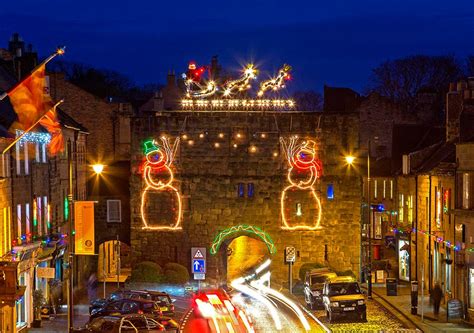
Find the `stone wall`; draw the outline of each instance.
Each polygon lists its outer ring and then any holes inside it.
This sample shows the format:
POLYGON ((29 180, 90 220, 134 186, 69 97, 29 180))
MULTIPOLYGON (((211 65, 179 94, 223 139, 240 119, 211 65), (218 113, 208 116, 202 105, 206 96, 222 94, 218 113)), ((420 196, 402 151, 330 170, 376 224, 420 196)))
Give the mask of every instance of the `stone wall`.
MULTIPOLYGON (((352 270, 357 276, 359 272, 361 181, 358 174, 348 174, 343 159, 344 152, 358 150, 358 114, 331 114, 288 112, 284 113, 255 113, 168 112, 152 117, 132 118, 131 232, 132 261, 152 260, 161 263, 176 261, 190 268, 190 247, 203 246, 209 249, 218 232, 235 225, 244 224, 256 226, 265 231, 274 241, 277 251, 273 256, 273 282, 281 283, 287 280, 287 268, 283 261, 285 246, 295 246, 298 252, 293 276, 298 277, 299 266, 306 262, 325 262, 325 245, 327 264, 337 270, 352 270), (140 212, 141 194, 145 186, 139 166, 145 161, 142 146, 145 140, 152 138, 158 140, 163 134, 173 138, 180 136, 181 141, 173 168, 175 180, 172 184, 180 191, 183 202, 183 231, 162 231, 144 230, 140 212), (318 154, 324 169, 323 175, 315 184, 316 192, 321 201, 322 211, 321 229, 316 231, 282 230, 280 199, 282 191, 288 184, 287 175, 288 167, 279 137, 287 138, 297 134, 302 140, 314 139, 317 144, 318 154), (326 194, 327 186, 330 182, 334 187, 334 200, 328 200, 326 194), (240 182, 245 187, 244 196, 239 198, 238 189, 240 182), (247 184, 254 184, 254 195, 249 197, 247 184)), ((225 248, 236 234, 225 240, 217 256, 208 255, 208 278, 225 280, 225 248)), ((308 214, 317 215, 313 199, 308 195, 302 202, 303 216, 308 214)))

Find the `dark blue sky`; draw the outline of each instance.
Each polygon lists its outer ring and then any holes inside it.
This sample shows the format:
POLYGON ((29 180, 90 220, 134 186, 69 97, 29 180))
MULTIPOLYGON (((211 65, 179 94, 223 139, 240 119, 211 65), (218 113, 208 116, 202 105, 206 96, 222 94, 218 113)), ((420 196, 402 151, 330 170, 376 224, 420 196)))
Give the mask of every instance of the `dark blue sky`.
POLYGON ((322 85, 346 86, 360 91, 365 85, 371 69, 382 61, 413 54, 453 54, 461 59, 468 54, 474 54, 474 0, 443 1, 439 0, 310 0, 306 1, 290 0, 217 1, 159 0, 97 0, 63 1, 55 0, 3 1, 0 11, 0 47, 5 47, 12 32, 19 32, 26 42, 31 42, 41 55, 46 55, 58 45, 67 44, 66 60, 82 62, 95 66, 119 71, 139 83, 164 82, 167 71, 173 69, 180 73, 186 69, 187 62, 192 59, 200 63, 207 63, 212 55, 219 55, 219 59, 227 68, 237 70, 251 59, 260 67, 263 75, 269 74, 285 62, 294 66, 292 89, 322 91, 322 85))

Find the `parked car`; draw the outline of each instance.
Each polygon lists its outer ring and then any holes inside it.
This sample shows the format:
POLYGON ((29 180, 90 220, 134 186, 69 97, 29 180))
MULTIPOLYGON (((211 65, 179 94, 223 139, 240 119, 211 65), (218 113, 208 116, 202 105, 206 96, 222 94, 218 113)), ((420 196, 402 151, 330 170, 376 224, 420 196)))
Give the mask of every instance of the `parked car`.
POLYGON ((329 279, 325 282, 322 295, 323 297, 323 301, 327 316, 330 322, 334 321, 338 318, 347 318, 351 316, 355 316, 362 321, 366 321, 366 302, 364 293, 361 290, 358 283, 351 277, 337 277, 329 279))
POLYGON ((322 308, 324 307, 322 297, 322 291, 325 283, 327 279, 334 278, 338 275, 332 271, 328 268, 320 268, 318 269, 313 269, 307 272, 305 276, 304 290, 304 294, 305 300, 307 307, 311 309, 322 308))
POLYGON ((160 308, 156 302, 150 300, 134 299, 122 299, 118 300, 108 300, 103 304, 99 306, 94 307, 90 310, 90 314, 91 318, 95 318, 101 316, 113 315, 138 314, 149 314, 155 316, 161 316, 162 314, 160 308))
POLYGON ((160 323, 160 321, 145 315, 135 314, 120 316, 106 316, 94 318, 82 328, 77 328, 73 329, 73 332, 80 333, 90 333, 99 332, 110 333, 133 332, 173 332, 177 333, 179 330, 179 325, 170 318, 166 324, 160 323))
POLYGON ((125 299, 134 299, 151 300, 157 302, 163 315, 174 316, 174 308, 173 301, 169 295, 169 294, 163 292, 143 290, 118 290, 110 295, 108 299, 98 299, 93 301, 90 306, 89 310, 90 314, 92 310, 97 307, 101 307, 109 301, 125 299))

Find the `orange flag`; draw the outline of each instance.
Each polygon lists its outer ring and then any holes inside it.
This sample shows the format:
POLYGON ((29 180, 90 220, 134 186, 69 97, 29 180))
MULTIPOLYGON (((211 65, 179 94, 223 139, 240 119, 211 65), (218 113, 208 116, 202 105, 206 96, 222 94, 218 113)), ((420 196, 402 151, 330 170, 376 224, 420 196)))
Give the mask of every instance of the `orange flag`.
POLYGON ((19 119, 11 126, 10 130, 21 130, 25 131, 39 120, 41 125, 51 134, 51 141, 49 145, 50 154, 54 155, 58 152, 63 150, 63 138, 61 128, 57 116, 56 111, 53 107, 50 97, 45 94, 45 65, 41 65, 28 77, 11 90, 8 93, 11 103, 19 119))
POLYGON ((56 108, 52 108, 40 119, 40 124, 49 132, 51 136, 51 140, 48 146, 50 154, 54 155, 64 150, 64 139, 62 133, 60 124, 58 120, 57 115, 56 108))
POLYGON ((44 90, 45 84, 45 65, 42 65, 29 76, 10 91, 8 93, 12 105, 18 117, 17 124, 14 124, 15 128, 14 129, 26 130, 38 120, 52 105, 50 98, 46 95, 44 90))

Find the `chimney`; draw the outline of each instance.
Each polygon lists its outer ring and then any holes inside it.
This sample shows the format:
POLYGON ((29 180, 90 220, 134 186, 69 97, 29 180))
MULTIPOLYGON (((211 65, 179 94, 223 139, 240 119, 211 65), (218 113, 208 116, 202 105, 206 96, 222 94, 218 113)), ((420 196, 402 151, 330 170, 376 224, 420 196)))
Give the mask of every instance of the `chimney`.
POLYGON ((459 81, 456 86, 457 86, 456 91, 451 91, 447 93, 446 104, 446 142, 458 142, 460 133, 460 116, 462 112, 464 95, 468 84, 464 81, 459 81))
POLYGON ((176 86, 176 80, 175 76, 174 71, 170 71, 169 73, 168 71, 167 80, 167 86, 176 86))

